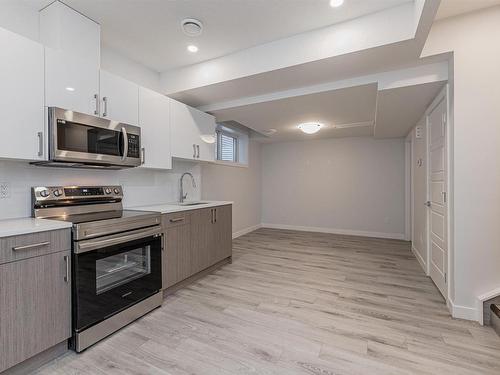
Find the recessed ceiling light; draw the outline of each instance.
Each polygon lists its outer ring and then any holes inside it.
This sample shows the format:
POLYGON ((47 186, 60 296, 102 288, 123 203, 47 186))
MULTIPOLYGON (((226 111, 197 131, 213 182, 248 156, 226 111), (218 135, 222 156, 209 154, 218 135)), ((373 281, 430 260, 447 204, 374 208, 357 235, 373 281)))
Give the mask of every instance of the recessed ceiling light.
POLYGON ((330 0, 330 6, 333 7, 337 7, 341 6, 344 2, 344 0, 330 0))
POLYGON ((192 53, 196 53, 198 51, 198 47, 195 45, 188 45, 187 48, 188 51, 192 53))
POLYGON ((303 132, 307 134, 313 134, 319 131, 323 126, 323 124, 315 122, 308 122, 310 123, 305 123, 298 125, 298 128, 303 132))
POLYGON ((66 87, 66 90, 71 92, 75 91, 75 88, 71 87, 66 87))

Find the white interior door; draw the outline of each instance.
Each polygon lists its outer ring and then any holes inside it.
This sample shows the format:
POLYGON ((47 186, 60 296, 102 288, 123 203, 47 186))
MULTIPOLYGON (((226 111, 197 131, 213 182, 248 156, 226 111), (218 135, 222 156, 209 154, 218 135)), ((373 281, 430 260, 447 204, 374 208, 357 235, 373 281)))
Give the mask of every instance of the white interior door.
POLYGON ((428 159, 429 163, 428 174, 428 203, 429 208, 428 212, 429 234, 429 272, 432 279, 446 300, 448 295, 447 290, 448 257, 447 224, 448 219, 447 214, 447 197, 448 193, 447 180, 446 120, 447 120, 446 100, 444 97, 428 115, 428 159))

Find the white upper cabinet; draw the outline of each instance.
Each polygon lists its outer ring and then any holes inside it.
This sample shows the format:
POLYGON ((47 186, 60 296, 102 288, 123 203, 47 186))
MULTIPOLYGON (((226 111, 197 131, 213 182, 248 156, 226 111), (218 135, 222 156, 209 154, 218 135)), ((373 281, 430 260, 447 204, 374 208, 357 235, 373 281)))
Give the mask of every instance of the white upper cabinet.
POLYGON ((216 125, 214 116, 198 110, 175 100, 171 100, 171 118, 170 122, 171 130, 171 148, 173 157, 198 160, 203 161, 215 161, 215 133, 216 125))
POLYGON ((160 169, 172 169, 172 163, 170 145, 170 103, 171 99, 163 95, 148 89, 140 87, 139 90, 139 124, 141 128, 142 158, 142 167, 160 169))
POLYGON ((0 60, 0 120, 0 158, 7 158, 31 160, 45 159, 45 153, 43 149, 44 125, 44 107, 43 48, 40 44, 6 30, 0 28, 0 50, 4 52, 0 60))
POLYGON ((45 105, 59 107, 93 115, 99 115, 99 78, 100 56, 100 26, 95 22, 77 12, 60 2, 54 2, 40 12, 40 38, 45 47, 45 105))
POLYGON ((100 115, 101 117, 133 125, 137 125, 139 121, 138 107, 139 97, 139 86, 120 77, 114 75, 102 70, 100 72, 100 115))

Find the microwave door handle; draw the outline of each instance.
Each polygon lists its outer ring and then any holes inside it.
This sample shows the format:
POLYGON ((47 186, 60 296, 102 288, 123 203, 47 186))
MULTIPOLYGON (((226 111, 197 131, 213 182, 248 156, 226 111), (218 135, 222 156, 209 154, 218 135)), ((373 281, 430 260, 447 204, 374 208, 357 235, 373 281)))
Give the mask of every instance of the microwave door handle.
POLYGON ((128 154, 128 136, 125 127, 122 127, 122 132, 124 147, 123 154, 121 159, 122 161, 126 159, 128 154))

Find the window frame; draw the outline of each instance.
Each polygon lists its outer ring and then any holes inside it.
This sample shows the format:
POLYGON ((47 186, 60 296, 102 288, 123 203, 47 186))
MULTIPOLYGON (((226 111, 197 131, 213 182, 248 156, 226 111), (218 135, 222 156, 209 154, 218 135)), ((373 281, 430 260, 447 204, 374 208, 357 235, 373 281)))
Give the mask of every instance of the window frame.
POLYGON ((232 132, 226 131, 219 128, 216 132, 216 160, 221 162, 228 163, 239 163, 239 139, 238 135, 232 132), (222 135, 233 139, 233 160, 222 160, 222 135))

